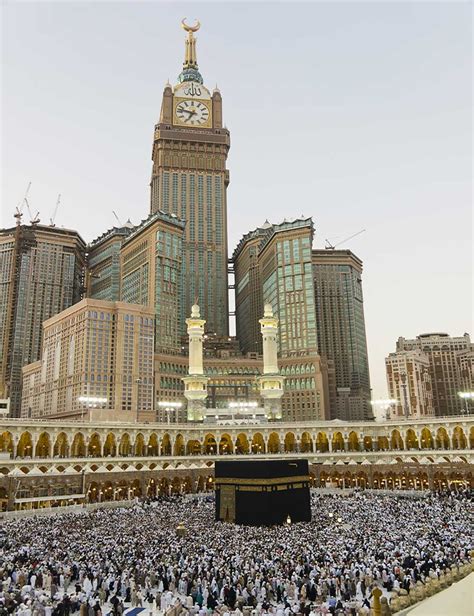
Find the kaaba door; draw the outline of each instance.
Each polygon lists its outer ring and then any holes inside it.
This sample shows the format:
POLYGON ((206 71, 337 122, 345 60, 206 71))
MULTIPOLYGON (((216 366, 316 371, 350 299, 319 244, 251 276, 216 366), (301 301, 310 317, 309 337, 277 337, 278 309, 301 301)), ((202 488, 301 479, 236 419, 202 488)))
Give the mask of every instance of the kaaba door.
POLYGON ((234 523, 236 514, 235 495, 235 486, 231 485, 222 485, 220 489, 220 507, 219 518, 225 521, 234 523))

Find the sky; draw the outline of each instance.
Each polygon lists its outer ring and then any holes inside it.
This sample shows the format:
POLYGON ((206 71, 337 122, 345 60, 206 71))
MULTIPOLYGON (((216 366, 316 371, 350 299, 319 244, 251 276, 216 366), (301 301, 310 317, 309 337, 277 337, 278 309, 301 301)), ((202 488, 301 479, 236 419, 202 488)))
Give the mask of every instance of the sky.
POLYGON ((1 12, 2 43, 1 104, 1 226, 14 225, 13 213, 31 181, 29 200, 33 211, 48 223, 60 192, 61 198, 55 224, 78 230, 87 242, 117 223, 111 210, 135 223, 148 215, 153 129, 159 115, 163 88, 168 78, 174 84, 183 62, 185 34, 179 24, 183 17, 202 21, 197 44, 198 63, 206 86, 222 90, 224 121, 231 133, 228 200, 229 253, 243 234, 269 220, 276 223, 302 215, 314 217, 316 247, 323 247, 326 239, 351 250, 364 261, 363 288, 373 398, 387 397, 384 357, 395 349, 396 339, 433 331, 459 335, 472 331, 472 19, 470 2, 330 2, 282 3, 78 2, 17 2, 3 0, 1 12), (351 240, 343 240, 362 229, 367 230, 351 240))

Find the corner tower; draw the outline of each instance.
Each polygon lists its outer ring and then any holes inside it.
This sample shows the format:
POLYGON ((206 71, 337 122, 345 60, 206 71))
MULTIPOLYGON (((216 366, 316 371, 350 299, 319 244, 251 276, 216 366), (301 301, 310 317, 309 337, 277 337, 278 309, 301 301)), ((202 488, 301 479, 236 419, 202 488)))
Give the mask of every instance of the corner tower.
POLYGON ((227 221, 226 191, 229 181, 226 162, 230 144, 230 133, 222 124, 222 96, 217 88, 211 93, 205 86, 197 64, 195 33, 201 25, 188 26, 183 19, 182 26, 187 33, 183 69, 174 88, 168 82, 164 89, 159 123, 155 126, 152 156, 153 166, 151 181, 151 212, 162 211, 175 214, 186 222, 183 252, 181 295, 179 304, 181 336, 186 333, 185 319, 196 299, 207 319, 207 331, 223 336, 228 336, 227 221))

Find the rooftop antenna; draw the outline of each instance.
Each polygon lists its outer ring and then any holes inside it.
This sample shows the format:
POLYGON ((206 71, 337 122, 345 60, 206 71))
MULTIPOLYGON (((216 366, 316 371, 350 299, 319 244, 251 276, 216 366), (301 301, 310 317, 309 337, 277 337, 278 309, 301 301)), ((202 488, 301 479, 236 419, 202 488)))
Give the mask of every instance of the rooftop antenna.
POLYGON ((333 250, 342 244, 359 235, 366 231, 366 229, 363 229, 348 237, 334 245, 332 245, 330 241, 327 239, 325 239, 326 244, 325 249, 329 250, 333 250))
POLYGON ((124 226, 121 222, 118 216, 114 210, 112 210, 112 212, 119 225, 119 227, 123 227, 124 226))
POLYGON ((55 219, 57 214, 58 208, 60 204, 61 194, 59 194, 57 200, 55 208, 52 215, 50 219, 50 225, 51 227, 55 227, 55 219))

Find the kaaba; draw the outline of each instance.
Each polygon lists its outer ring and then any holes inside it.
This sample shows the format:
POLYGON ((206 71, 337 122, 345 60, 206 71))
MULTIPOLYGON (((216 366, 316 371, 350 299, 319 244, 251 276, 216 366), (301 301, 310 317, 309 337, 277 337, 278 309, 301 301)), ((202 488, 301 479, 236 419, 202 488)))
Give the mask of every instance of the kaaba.
POLYGON ((289 522, 288 515, 292 522, 311 521, 310 490, 310 482, 308 460, 292 460, 248 461, 215 461, 215 521, 226 521, 244 525, 274 525, 289 522))

